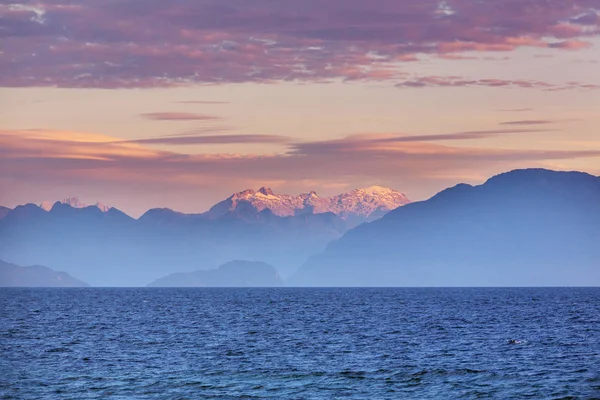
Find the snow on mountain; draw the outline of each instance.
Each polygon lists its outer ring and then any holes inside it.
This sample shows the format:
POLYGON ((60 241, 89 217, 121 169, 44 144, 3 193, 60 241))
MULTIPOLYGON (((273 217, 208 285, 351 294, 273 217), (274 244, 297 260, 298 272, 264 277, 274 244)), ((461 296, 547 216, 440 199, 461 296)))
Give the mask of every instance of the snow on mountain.
MULTIPOLYGON (((74 208, 85 208, 90 206, 79 201, 78 197, 70 197, 64 199, 59 202, 62 204, 66 204, 74 208)), ((44 201, 38 206, 46 211, 50 211, 55 203, 48 201, 44 201)), ((100 202, 93 205, 103 212, 107 212, 111 208, 107 206, 100 202)))
POLYGON ((376 212, 380 212, 384 213, 411 202, 406 195, 395 190, 378 186, 372 186, 367 188, 358 189, 330 198, 330 202, 328 210, 343 217, 347 217, 351 213, 365 218, 376 212))
POLYGON ((296 196, 284 194, 276 194, 269 188, 262 187, 257 191, 249 189, 234 194, 225 200, 212 207, 206 214, 210 217, 216 218, 232 211, 250 208, 260 212, 265 209, 269 209, 277 216, 290 216, 308 213, 317 214, 331 212, 345 219, 354 216, 367 218, 373 214, 380 216, 384 213, 411 202, 407 196, 395 190, 378 186, 372 186, 367 188, 358 189, 332 197, 319 197, 314 191, 296 196))
POLYGON ((109 211, 111 207, 107 206, 100 202, 97 202, 93 205, 98 208, 103 212, 107 212, 109 211))

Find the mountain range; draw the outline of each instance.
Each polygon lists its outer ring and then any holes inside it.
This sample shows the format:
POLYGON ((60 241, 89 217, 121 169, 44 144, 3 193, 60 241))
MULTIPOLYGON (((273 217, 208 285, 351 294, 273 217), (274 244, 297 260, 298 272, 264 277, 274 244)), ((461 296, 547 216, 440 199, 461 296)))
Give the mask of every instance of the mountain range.
POLYGON ((225 200, 212 207, 206 214, 210 217, 219 217, 233 211, 248 208, 257 211, 268 209, 275 215, 283 217, 304 214, 317 214, 331 212, 346 220, 353 220, 362 222, 366 220, 379 218, 389 211, 410 202, 407 196, 395 190, 378 186, 373 186, 367 188, 357 189, 332 197, 319 197, 314 191, 296 196, 281 194, 276 194, 269 188, 262 187, 258 191, 247 190, 234 194, 225 200))
POLYGON ((141 286, 151 282, 155 285, 180 286, 189 281, 192 285, 238 285, 242 282, 264 282, 258 276, 273 276, 271 267, 255 272, 257 280, 247 279, 252 267, 248 263, 222 269, 217 267, 233 260, 253 260, 276 266, 287 286, 598 286, 600 280, 600 177, 580 172, 562 172, 539 169, 525 169, 499 174, 476 186, 460 184, 442 191, 428 200, 409 203, 405 197, 377 188, 363 189, 321 200, 313 193, 297 196, 277 195, 267 188, 239 192, 201 214, 185 214, 166 209, 152 209, 136 220, 114 208, 102 209, 97 206, 75 208, 76 201, 56 202, 48 212, 32 203, 6 211, 0 221, 0 258, 23 265, 40 264, 65 271, 96 286, 141 286), (402 205, 377 218, 395 205, 402 205))
POLYGON ((496 176, 479 186, 461 184, 443 191, 429 200, 410 204, 390 212, 377 221, 360 225, 328 245, 325 251, 310 258, 287 283, 291 285, 308 286, 594 286, 600 285, 600 177, 578 172, 559 172, 537 169, 513 171, 496 176))
MULTIPOLYGON (((86 208, 90 206, 79 201, 78 197, 69 197, 60 201, 61 204, 65 204, 70 206, 74 208, 86 208)), ((50 211, 53 207, 54 203, 50 201, 44 201, 38 206, 46 211, 50 211)), ((111 208, 106 206, 100 202, 94 203, 94 206, 103 212, 107 212, 111 208)))
POLYGON ((407 203, 408 199, 401 193, 382 188, 361 189, 330 198, 319 198, 314 192, 301 196, 278 195, 264 187, 258 191, 247 190, 235 194, 203 214, 186 214, 167 209, 151 209, 137 220, 116 209, 99 205, 87 206, 74 197, 56 202, 49 208, 46 202, 39 205, 27 204, 8 211, 0 221, 0 258, 23 265, 38 264, 64 270, 96 286, 142 286, 166 274, 214 268, 229 261, 238 259, 262 261, 276 266, 281 276, 288 276, 311 255, 322 251, 329 242, 363 221, 372 220, 389 210, 407 203), (268 202, 274 208, 265 207, 268 202))

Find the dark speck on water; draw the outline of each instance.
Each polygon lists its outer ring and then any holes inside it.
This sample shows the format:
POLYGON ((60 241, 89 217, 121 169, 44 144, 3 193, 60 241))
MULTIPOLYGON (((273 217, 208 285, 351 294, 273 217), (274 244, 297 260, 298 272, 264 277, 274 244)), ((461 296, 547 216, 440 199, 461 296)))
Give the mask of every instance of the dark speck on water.
POLYGON ((0 399, 237 399, 241 398, 304 399, 476 399, 483 398, 506 399, 600 399, 600 288, 421 289, 296 289, 292 288, 254 289, 82 289, 0 289, 0 399))

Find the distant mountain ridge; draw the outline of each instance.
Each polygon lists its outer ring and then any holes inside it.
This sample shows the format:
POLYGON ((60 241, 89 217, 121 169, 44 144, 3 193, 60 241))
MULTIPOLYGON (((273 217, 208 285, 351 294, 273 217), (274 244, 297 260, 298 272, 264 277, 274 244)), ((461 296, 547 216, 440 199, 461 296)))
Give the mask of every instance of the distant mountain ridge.
POLYGON ((114 208, 104 212, 97 207, 76 208, 58 201, 48 212, 33 204, 16 207, 0 219, 0 258, 21 265, 44 265, 65 271, 97 286, 140 286, 174 272, 213 269, 229 260, 261 260, 275 267, 290 286, 531 286, 600 285, 600 177, 578 172, 561 172, 538 169, 512 171, 498 175, 477 186, 460 184, 440 192, 429 200, 402 205, 375 220, 376 211, 387 194, 376 188, 364 189, 324 202, 329 208, 318 208, 320 200, 309 200, 316 195, 282 197, 265 188, 258 192, 249 191, 227 203, 215 213, 185 214, 168 209, 152 209, 137 220, 114 208), (270 208, 261 208, 271 200, 277 212, 294 214, 280 217, 270 208), (360 200, 377 192, 377 199, 371 203, 360 200), (302 208, 289 199, 300 196, 302 208), (333 210, 333 204, 342 204, 333 210))
POLYGON ((356 190, 330 197, 320 197, 313 191, 295 196, 284 194, 276 194, 269 188, 263 187, 256 191, 249 189, 234 194, 225 200, 216 204, 205 214, 210 217, 218 217, 240 209, 252 209, 259 212, 265 209, 270 209, 276 216, 292 216, 307 213, 317 214, 331 212, 345 219, 354 216, 366 219, 373 215, 380 216, 389 211, 403 205, 410 203, 408 197, 402 193, 392 189, 376 186, 356 190))
POLYGON ((292 286, 569 286, 600 286, 600 177, 578 172, 561 172, 539 169, 513 171, 495 176, 478 186, 463 184, 444 190, 429 200, 413 203, 392 211, 376 221, 356 227, 328 245, 325 251, 310 258, 288 282, 292 286))
MULTIPOLYGON (((275 194, 271 188, 261 187, 258 191, 247 189, 233 194, 229 197, 211 207, 208 211, 203 213, 189 214, 180 213, 169 209, 151 209, 151 214, 157 214, 156 210, 171 211, 180 215, 201 216, 209 218, 218 218, 237 211, 246 212, 260 212, 268 208, 275 216, 285 217, 303 214, 320 214, 330 212, 344 219, 357 218, 361 221, 380 217, 389 211, 403 205, 409 204, 411 200, 404 194, 395 190, 379 186, 356 189, 330 197, 320 197, 313 191, 295 196, 286 194, 275 194)), ((78 197, 68 197, 56 202, 44 201, 38 205, 42 210, 49 211, 58 203, 81 209, 94 206, 103 212, 108 212, 109 207, 100 202, 90 205, 81 202, 78 197)), ((0 206, 0 218, 11 210, 0 206)))
POLYGON ((42 209, 46 211, 50 211, 54 205, 58 203, 62 204, 66 204, 74 208, 81 208, 94 207, 98 208, 101 212, 107 212, 111 208, 106 206, 102 203, 98 202, 93 205, 88 205, 81 202, 79 200, 77 197, 69 197, 59 201, 53 203, 49 201, 44 201, 38 206, 42 209))
POLYGON ((361 189, 330 198, 320 198, 314 193, 299 196, 277 195, 265 188, 256 192, 249 190, 229 197, 236 200, 235 205, 217 213, 186 214, 167 209, 150 209, 137 220, 116 209, 99 206, 88 206, 73 197, 42 207, 31 204, 16 207, 0 220, 0 257, 19 264, 39 264, 64 270, 96 286, 139 286, 172 272, 196 269, 214 268, 233 259, 261 260, 277 267, 280 274, 286 278, 311 255, 322 251, 329 242, 338 238, 350 228, 383 215, 388 209, 408 201, 405 196, 389 189, 374 187, 367 189, 361 189))

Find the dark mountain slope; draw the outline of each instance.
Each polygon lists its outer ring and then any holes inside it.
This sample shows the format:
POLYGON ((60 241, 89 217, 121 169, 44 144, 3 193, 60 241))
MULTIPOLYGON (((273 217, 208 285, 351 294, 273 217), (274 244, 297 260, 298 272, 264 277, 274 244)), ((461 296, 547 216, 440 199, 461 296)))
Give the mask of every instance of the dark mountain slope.
POLYGON ((485 184, 474 187, 462 184, 446 190, 427 201, 410 204, 390 212, 380 220, 359 226, 328 246, 325 252, 308 260, 288 284, 295 285, 342 286, 458 286, 600 285, 600 178, 579 172, 557 172, 537 169, 512 171, 489 179, 485 184))

